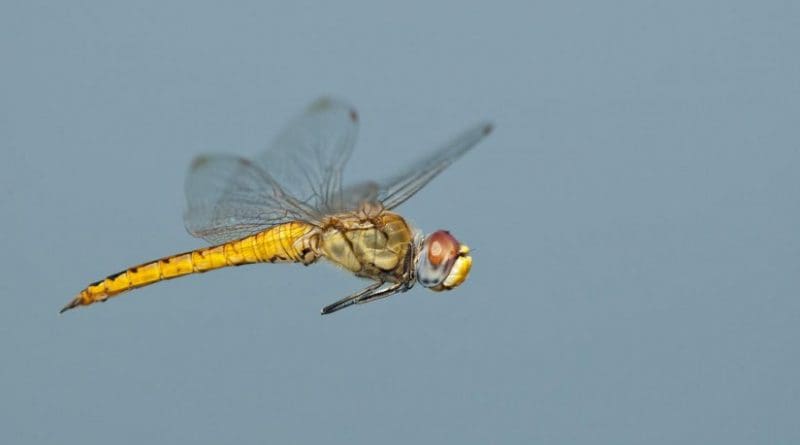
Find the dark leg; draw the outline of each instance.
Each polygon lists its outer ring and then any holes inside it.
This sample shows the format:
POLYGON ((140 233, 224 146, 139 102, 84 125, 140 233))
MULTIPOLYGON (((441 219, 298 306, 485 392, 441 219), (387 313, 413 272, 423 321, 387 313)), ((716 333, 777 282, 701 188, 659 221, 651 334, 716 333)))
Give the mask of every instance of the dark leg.
POLYGON ((405 283, 398 283, 383 289, 378 290, 367 294, 360 297, 361 298, 356 299, 355 304, 364 304, 368 303, 391 296, 399 292, 403 292, 408 289, 405 285, 405 283))
POLYGON ((404 272, 402 276, 402 282, 394 284, 382 289, 378 289, 386 282, 382 281, 378 281, 372 285, 354 294, 344 298, 323 308, 321 312, 323 315, 332 313, 355 304, 364 304, 391 296, 399 292, 404 292, 408 290, 413 286, 414 280, 414 270, 413 261, 415 249, 412 243, 407 252, 404 262, 404 272))
POLYGON ((356 304, 359 299, 371 293, 384 284, 383 282, 379 281, 356 293, 339 300, 323 308, 321 312, 322 315, 329 314, 354 304, 356 304))

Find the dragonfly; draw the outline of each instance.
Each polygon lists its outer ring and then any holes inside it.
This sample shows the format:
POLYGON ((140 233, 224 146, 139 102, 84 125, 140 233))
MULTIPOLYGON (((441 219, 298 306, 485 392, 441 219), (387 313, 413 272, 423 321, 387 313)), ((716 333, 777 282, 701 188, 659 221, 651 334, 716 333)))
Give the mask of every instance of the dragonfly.
POLYGON ((110 275, 85 287, 60 312, 101 302, 125 292, 161 281, 231 266, 260 263, 298 263, 310 265, 322 259, 371 282, 367 287, 322 308, 321 314, 329 314, 350 306, 368 303, 407 291, 417 283, 436 292, 454 289, 465 281, 473 264, 469 247, 444 230, 438 230, 426 236, 393 211, 489 134, 494 126, 488 122, 478 123, 437 149, 384 180, 343 185, 343 172, 355 145, 359 122, 357 111, 345 101, 321 97, 292 119, 267 149, 252 159, 224 154, 198 156, 192 161, 185 185, 187 205, 183 222, 189 233, 208 242, 210 246, 153 260, 110 275))

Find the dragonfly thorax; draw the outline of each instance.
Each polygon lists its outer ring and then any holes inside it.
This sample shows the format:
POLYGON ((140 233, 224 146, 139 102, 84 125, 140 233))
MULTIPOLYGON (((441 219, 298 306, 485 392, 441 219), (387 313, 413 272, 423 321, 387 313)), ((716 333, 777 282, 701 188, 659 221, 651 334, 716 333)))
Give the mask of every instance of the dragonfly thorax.
POLYGON ((399 282, 407 279, 409 266, 407 259, 413 246, 413 232, 403 218, 392 212, 384 211, 377 215, 369 215, 359 212, 331 217, 324 222, 319 233, 319 250, 326 259, 362 277, 373 278, 380 281, 399 282))

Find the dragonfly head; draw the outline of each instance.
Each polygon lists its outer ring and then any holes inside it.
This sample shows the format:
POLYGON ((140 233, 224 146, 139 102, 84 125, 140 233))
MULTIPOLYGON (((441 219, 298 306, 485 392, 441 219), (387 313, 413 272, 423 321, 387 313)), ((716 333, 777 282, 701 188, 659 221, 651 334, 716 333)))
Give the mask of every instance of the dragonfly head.
POLYGON ((447 231, 441 230, 433 233, 423 240, 419 254, 416 270, 417 279, 420 284, 435 291, 440 291, 453 289, 465 281, 472 265, 469 247, 460 243, 447 231))

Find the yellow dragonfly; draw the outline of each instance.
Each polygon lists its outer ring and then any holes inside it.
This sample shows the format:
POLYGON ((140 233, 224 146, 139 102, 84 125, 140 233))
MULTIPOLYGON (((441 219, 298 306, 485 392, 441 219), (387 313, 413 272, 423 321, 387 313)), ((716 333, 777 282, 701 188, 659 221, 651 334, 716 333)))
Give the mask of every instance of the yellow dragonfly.
POLYGON ((481 123, 470 128, 448 143, 386 180, 364 182, 345 187, 342 183, 342 172, 355 144, 358 127, 358 116, 354 108, 342 101, 322 97, 287 125, 268 149, 252 160, 230 155, 205 155, 193 159, 186 183, 187 209, 183 219, 190 235, 206 240, 211 246, 162 258, 132 267, 90 284, 60 311, 104 301, 121 293, 168 279, 230 266, 258 263, 292 262, 309 265, 321 258, 372 282, 369 286, 323 308, 321 314, 328 314, 355 304, 363 304, 409 290, 416 281, 434 291, 450 290, 464 282, 472 265, 469 248, 442 229, 425 237, 393 210, 416 193, 432 179, 491 132, 491 123, 481 123))

